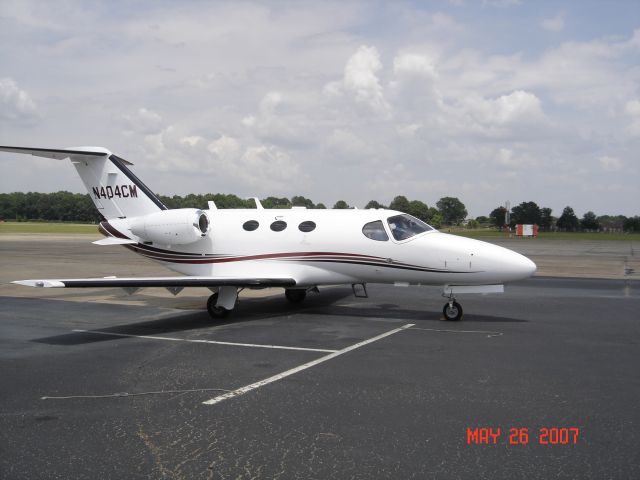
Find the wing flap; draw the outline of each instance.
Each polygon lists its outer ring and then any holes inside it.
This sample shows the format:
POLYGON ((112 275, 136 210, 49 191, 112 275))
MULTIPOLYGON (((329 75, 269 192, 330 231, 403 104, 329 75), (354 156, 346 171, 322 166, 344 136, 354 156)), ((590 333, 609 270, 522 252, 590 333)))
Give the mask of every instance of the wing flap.
POLYGON ((187 287, 215 287, 224 286, 247 287, 289 287, 297 285, 295 279, 282 277, 247 278, 237 277, 150 277, 128 278, 109 277, 105 278, 67 279, 45 279, 12 281, 12 283, 30 287, 45 288, 88 288, 111 287, 133 288, 162 287, 182 288, 187 287))

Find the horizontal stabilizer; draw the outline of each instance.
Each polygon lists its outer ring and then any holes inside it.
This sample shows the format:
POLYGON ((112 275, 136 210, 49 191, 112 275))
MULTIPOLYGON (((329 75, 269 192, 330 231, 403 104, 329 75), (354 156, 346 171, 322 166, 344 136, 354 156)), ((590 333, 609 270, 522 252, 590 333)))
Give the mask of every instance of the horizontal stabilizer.
POLYGON ((49 288, 88 288, 111 287, 134 288, 157 287, 219 287, 224 286, 247 287, 291 287, 296 285, 296 281, 292 278, 277 277, 263 278, 219 277, 188 277, 156 277, 122 278, 115 277, 76 279, 44 279, 15 281, 11 283, 32 287, 49 288))
POLYGON ((99 147, 78 147, 70 149, 49 149, 25 147, 20 147, 0 146, 0 151, 23 154, 28 154, 36 156, 61 160, 72 156, 99 157, 103 157, 109 155, 111 152, 106 149, 99 147))
POLYGON ((133 244, 137 244, 138 242, 134 240, 114 237, 108 237, 103 239, 92 242, 94 244, 103 246, 108 245, 120 245, 133 244))

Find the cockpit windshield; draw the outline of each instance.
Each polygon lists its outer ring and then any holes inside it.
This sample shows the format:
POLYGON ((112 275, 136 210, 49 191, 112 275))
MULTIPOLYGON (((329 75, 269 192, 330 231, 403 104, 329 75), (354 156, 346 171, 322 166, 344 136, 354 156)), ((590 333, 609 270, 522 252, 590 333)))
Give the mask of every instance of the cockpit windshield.
POLYGON ((399 241, 408 239, 414 236, 434 229, 429 225, 422 221, 408 214, 403 214, 390 217, 387 220, 394 239, 399 241))

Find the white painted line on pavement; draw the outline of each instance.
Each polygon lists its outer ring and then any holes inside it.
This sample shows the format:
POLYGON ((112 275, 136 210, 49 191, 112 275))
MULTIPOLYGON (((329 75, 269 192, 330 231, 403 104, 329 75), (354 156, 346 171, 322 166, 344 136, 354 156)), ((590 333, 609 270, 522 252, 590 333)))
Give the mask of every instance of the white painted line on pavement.
POLYGON ((435 332, 456 333, 478 333, 487 334, 487 337, 493 337, 502 336, 503 334, 502 332, 488 331, 464 330, 442 329, 434 329, 414 327, 410 329, 414 330, 431 331, 435 332))
POLYGON ((337 351, 313 361, 308 362, 304 364, 273 376, 243 387, 237 389, 203 402, 206 405, 213 405, 228 399, 234 398, 266 385, 277 381, 301 371, 332 359, 340 355, 344 354, 361 347, 414 326, 414 324, 408 324, 401 327, 384 333, 337 351))
POLYGON ((130 337, 156 340, 211 344, 259 348, 290 350, 303 351, 321 352, 325 353, 328 352, 332 353, 337 350, 308 348, 304 347, 296 347, 273 345, 228 342, 198 339, 187 339, 172 337, 151 336, 116 333, 88 330, 74 329, 73 332, 85 333, 112 336, 121 337, 130 337))

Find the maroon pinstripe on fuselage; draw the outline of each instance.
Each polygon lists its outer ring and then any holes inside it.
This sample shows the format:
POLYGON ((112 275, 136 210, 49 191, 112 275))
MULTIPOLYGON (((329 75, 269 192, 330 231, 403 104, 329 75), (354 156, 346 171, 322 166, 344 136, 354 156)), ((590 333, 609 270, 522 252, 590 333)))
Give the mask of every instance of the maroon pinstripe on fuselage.
MULTIPOLYGON (((324 263, 331 263, 350 264, 383 268, 407 270, 437 273, 481 273, 472 271, 459 271, 447 269, 440 269, 394 261, 383 257, 343 252, 329 252, 305 251, 268 253, 253 255, 240 255, 184 252, 162 249, 142 243, 123 245, 134 252, 151 259, 162 262, 178 264, 216 264, 234 262, 265 260, 324 263)), ((99 229, 104 235, 125 239, 130 239, 106 221, 100 223, 99 229)))

